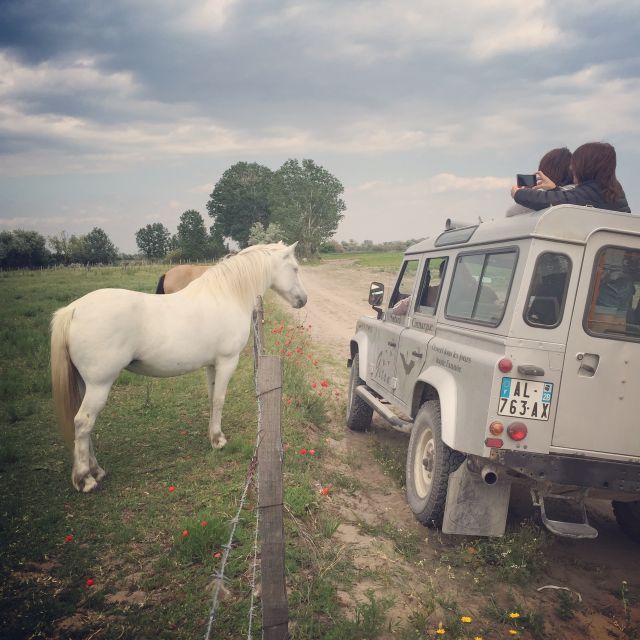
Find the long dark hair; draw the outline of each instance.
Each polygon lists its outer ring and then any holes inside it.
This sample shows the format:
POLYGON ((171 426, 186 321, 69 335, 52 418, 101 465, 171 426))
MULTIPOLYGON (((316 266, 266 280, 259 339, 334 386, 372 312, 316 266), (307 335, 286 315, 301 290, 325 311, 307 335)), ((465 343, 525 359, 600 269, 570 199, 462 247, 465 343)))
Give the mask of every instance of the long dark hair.
POLYGON ((550 150, 541 159, 538 168, 558 186, 565 186, 573 183, 573 175, 571 169, 571 163, 572 155, 568 148, 564 147, 550 150))
POLYGON ((615 175, 616 165, 616 154, 615 149, 610 143, 592 142, 581 145, 574 151, 572 159, 572 167, 575 179, 578 184, 591 180, 596 181, 602 189, 605 199, 609 202, 614 202, 622 195, 622 189, 615 175))

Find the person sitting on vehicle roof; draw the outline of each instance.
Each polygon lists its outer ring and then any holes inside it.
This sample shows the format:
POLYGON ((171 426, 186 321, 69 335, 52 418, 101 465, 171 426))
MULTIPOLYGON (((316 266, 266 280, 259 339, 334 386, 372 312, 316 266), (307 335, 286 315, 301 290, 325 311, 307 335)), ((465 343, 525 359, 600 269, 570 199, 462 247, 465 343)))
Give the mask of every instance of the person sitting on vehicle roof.
POLYGON ((516 203, 537 211, 554 205, 565 204, 579 205, 630 213, 630 209, 623 190, 615 175, 616 163, 616 153, 614 147, 607 143, 592 142, 581 145, 574 151, 571 162, 571 166, 576 187, 571 190, 558 190, 553 182, 543 175, 542 189, 512 187, 511 194, 516 203))
MULTIPOLYGON (((554 189, 565 190, 574 188, 571 166, 572 155, 570 151, 567 147, 553 149, 549 151, 541 158, 538 169, 536 173, 537 183, 534 189, 554 189)), ((506 212, 506 217, 511 217, 522 214, 531 213, 532 209, 526 206, 514 203, 506 212)))

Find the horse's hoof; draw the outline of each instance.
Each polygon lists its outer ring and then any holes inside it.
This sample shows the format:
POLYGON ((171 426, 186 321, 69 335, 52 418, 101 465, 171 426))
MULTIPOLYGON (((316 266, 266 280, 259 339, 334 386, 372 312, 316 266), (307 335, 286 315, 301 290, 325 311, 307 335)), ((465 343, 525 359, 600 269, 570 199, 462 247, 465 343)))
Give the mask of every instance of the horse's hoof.
POLYGON ((98 483, 94 477, 88 473, 84 475, 73 474, 72 479, 73 486, 80 492, 87 493, 94 491, 98 488, 98 483))
POLYGON ((213 448, 216 449, 220 449, 224 447, 227 441, 224 435, 220 434, 220 436, 211 438, 211 443, 213 448))

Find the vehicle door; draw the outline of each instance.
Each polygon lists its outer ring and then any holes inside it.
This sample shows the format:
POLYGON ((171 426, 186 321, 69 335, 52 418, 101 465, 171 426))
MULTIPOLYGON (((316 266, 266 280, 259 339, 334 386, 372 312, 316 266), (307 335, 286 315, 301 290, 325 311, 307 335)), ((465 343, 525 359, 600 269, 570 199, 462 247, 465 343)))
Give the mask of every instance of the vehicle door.
POLYGON ((638 391, 640 352, 640 238, 609 232, 596 232, 587 243, 567 346, 552 444, 554 449, 591 452, 595 454, 616 454, 627 458, 640 456, 640 395, 638 391))
POLYGON ((381 393, 388 392, 393 393, 397 385, 396 368, 396 361, 400 335, 405 329, 409 320, 411 307, 415 302, 415 291, 418 271, 420 260, 416 258, 406 258, 402 264, 396 284, 389 300, 388 308, 385 312, 376 334, 370 344, 367 381, 371 388, 381 393))
POLYGON ((425 258, 423 265, 415 303, 412 307, 412 314, 409 321, 409 326, 400 334, 396 370, 398 384, 395 393, 398 404, 410 414, 414 387, 419 376, 425 365, 428 346, 435 333, 436 325, 436 312, 441 295, 441 286, 446 272, 447 258, 443 256, 425 258))

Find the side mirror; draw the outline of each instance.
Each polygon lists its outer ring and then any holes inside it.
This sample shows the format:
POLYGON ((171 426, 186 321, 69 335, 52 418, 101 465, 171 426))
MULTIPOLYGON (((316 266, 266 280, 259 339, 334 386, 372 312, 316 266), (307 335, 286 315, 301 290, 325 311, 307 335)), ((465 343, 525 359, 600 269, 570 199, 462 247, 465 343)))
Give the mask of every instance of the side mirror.
POLYGON ((384 285, 379 282, 371 282, 370 288, 368 302, 372 307, 380 306, 382 304, 384 295, 384 285))

